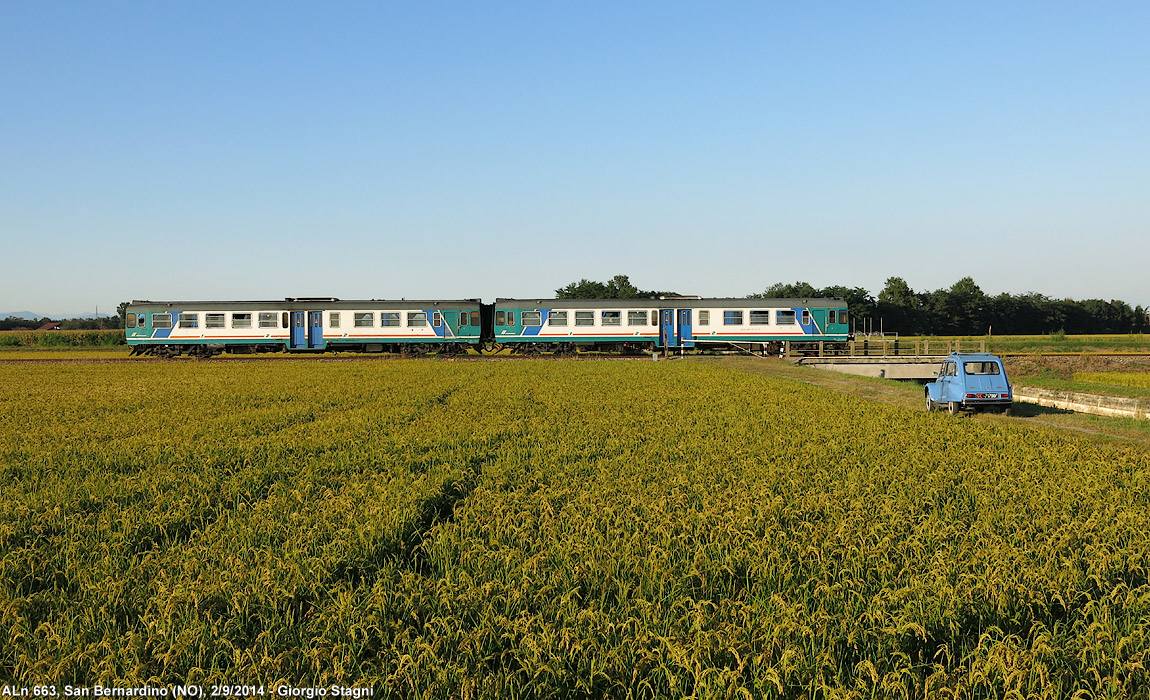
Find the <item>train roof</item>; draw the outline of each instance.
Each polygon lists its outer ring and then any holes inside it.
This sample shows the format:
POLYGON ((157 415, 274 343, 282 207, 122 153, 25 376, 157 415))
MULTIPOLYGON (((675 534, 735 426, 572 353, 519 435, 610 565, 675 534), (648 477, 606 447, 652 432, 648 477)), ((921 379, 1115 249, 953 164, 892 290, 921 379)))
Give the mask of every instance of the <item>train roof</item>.
POLYGON ((651 298, 644 297, 623 299, 518 299, 498 298, 496 307, 523 306, 533 308, 543 306, 550 308, 581 308, 609 306, 627 308, 712 308, 727 307, 750 308, 756 307, 771 308, 801 308, 808 307, 831 308, 846 308, 847 304, 844 300, 836 298, 727 298, 673 297, 651 298))
POLYGON ((479 308, 480 299, 456 300, 385 300, 381 299, 363 300, 343 300, 332 298, 287 298, 280 300, 253 301, 249 300, 232 301, 212 300, 190 301, 167 301, 133 300, 128 308, 137 311, 195 310, 213 311, 246 310, 286 311, 295 310, 349 310, 391 308, 400 309, 418 309, 433 308, 474 310, 479 308))

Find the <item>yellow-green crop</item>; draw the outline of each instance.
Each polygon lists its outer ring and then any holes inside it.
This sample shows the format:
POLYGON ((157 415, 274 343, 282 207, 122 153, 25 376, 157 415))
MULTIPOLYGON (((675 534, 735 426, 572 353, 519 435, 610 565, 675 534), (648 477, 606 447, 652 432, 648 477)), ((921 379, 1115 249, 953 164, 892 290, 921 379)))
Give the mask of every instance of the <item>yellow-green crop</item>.
POLYGON ((633 698, 1146 697, 1150 625, 1150 457, 996 423, 964 420, 882 405, 798 383, 688 362, 336 362, 177 363, 0 367, 0 678, 23 684, 42 682, 371 684, 377 698, 633 698))

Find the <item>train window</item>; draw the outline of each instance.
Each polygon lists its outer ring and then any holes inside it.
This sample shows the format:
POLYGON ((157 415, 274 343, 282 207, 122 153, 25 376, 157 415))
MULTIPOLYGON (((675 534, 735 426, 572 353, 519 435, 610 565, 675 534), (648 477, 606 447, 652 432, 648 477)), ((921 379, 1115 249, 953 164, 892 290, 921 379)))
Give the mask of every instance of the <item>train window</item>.
POLYGON ((792 310, 780 310, 776 312, 776 323, 780 325, 792 325, 796 323, 796 313, 792 310))
POLYGON ((471 325, 478 327, 481 326, 480 315, 480 311, 473 311, 470 313, 471 317, 471 325))
POLYGON ((281 323, 280 328, 289 328, 288 312, 284 311, 281 315, 281 323))
POLYGON ((838 323, 843 324, 848 324, 848 311, 845 309, 840 309, 838 315, 838 323))
POLYGON ((698 315, 698 325, 703 326, 709 325, 709 310, 699 310, 698 315))
POLYGON ((329 326, 332 328, 340 328, 341 316, 340 312, 329 312, 329 326))
POLYGON ((225 314, 221 313, 207 313, 205 316, 205 328, 216 329, 220 329, 225 328, 225 314))
POLYGON ((127 328, 136 328, 137 322, 137 318, 135 314, 127 314, 125 318, 127 328))
POLYGON ((468 326, 469 315, 467 311, 461 311, 459 314, 459 326, 468 326))
POLYGON ((180 313, 178 319, 178 327, 182 329, 194 329, 198 328, 199 319, 198 318, 198 314, 189 312, 190 313, 180 313))
POLYGON ((438 311, 434 311, 432 318, 432 325, 437 328, 443 326, 443 320, 442 313, 438 311))
POLYGON ((837 323, 836 316, 836 310, 828 310, 828 315, 827 319, 828 325, 837 323))
POLYGON ((145 314, 141 313, 137 315, 137 323, 138 327, 142 328, 146 327, 145 314))
POLYGON ((380 323, 381 327, 398 327, 401 325, 400 320, 400 312, 382 312, 380 315, 380 323))
POLYGON ((507 325, 515 325, 515 311, 507 311, 506 321, 507 325))
POLYGON ((602 326, 617 326, 621 325, 621 311, 601 311, 602 326))
POLYGON ((522 325, 526 327, 537 327, 542 326, 542 312, 535 310, 537 311, 523 311, 521 317, 522 325))
POLYGON ((802 325, 810 325, 811 321, 811 313, 807 308, 802 311, 802 325))
POLYGON ((423 327, 427 326, 427 317, 426 312, 419 311, 421 312, 407 312, 407 327, 423 327))
POLYGON ((594 326, 594 311, 575 311, 575 326, 594 326))
POLYGON ((658 325, 659 312, 655 310, 651 310, 651 325, 656 326, 658 325))
POLYGON ((497 311, 495 314, 495 323, 497 326, 501 326, 505 325, 506 321, 506 312, 502 311, 497 311))
POLYGON ((374 313, 368 312, 358 312, 353 314, 353 325, 356 327, 374 327, 374 313))
POLYGON ((270 312, 260 312, 258 316, 259 328, 277 328, 277 314, 270 312))
POLYGON ((647 313, 644 311, 628 311, 628 326, 643 326, 647 325, 647 313))
POLYGON ((293 327, 300 328, 304 327, 304 316, 303 312, 297 312, 293 314, 293 327))
POLYGON ((231 316, 231 320, 232 328, 246 328, 250 329, 252 326, 252 313, 233 313, 231 316))
POLYGON ((727 310, 723 312, 724 314, 724 325, 743 325, 743 312, 740 310, 727 310))
POLYGON ((549 312, 548 319, 548 326, 568 326, 568 311, 557 311, 553 310, 549 312))
POLYGON ((768 325, 770 320, 770 310, 751 310, 749 313, 749 321, 750 325, 768 325))
POLYGON ((154 313, 152 316, 152 322, 153 328, 160 329, 172 329, 172 313, 154 313))

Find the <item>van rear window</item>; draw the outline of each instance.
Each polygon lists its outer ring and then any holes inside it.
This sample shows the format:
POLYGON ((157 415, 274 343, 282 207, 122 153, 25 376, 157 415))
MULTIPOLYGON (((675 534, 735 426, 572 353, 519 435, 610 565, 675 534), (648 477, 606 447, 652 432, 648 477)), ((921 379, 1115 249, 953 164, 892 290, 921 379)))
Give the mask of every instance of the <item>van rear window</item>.
POLYGON ((968 375, 999 375, 1001 371, 998 363, 991 361, 986 361, 982 362, 964 362, 964 372, 968 375))

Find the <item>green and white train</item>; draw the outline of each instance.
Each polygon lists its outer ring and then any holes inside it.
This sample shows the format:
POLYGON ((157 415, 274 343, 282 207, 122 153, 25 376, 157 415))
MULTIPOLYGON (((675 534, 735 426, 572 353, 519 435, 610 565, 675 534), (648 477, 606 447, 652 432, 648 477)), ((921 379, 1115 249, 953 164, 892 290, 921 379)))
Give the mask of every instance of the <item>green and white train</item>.
POLYGON ((562 354, 580 350, 637 351, 741 345, 770 351, 786 343, 845 342, 850 338, 847 303, 840 299, 784 299, 661 297, 642 299, 499 299, 492 305, 477 300, 341 300, 333 298, 288 298, 281 301, 134 301, 127 308, 125 333, 134 354, 211 356, 216 354, 279 351, 306 353, 339 352, 395 352, 410 354, 508 347, 519 353, 552 352, 562 354))

